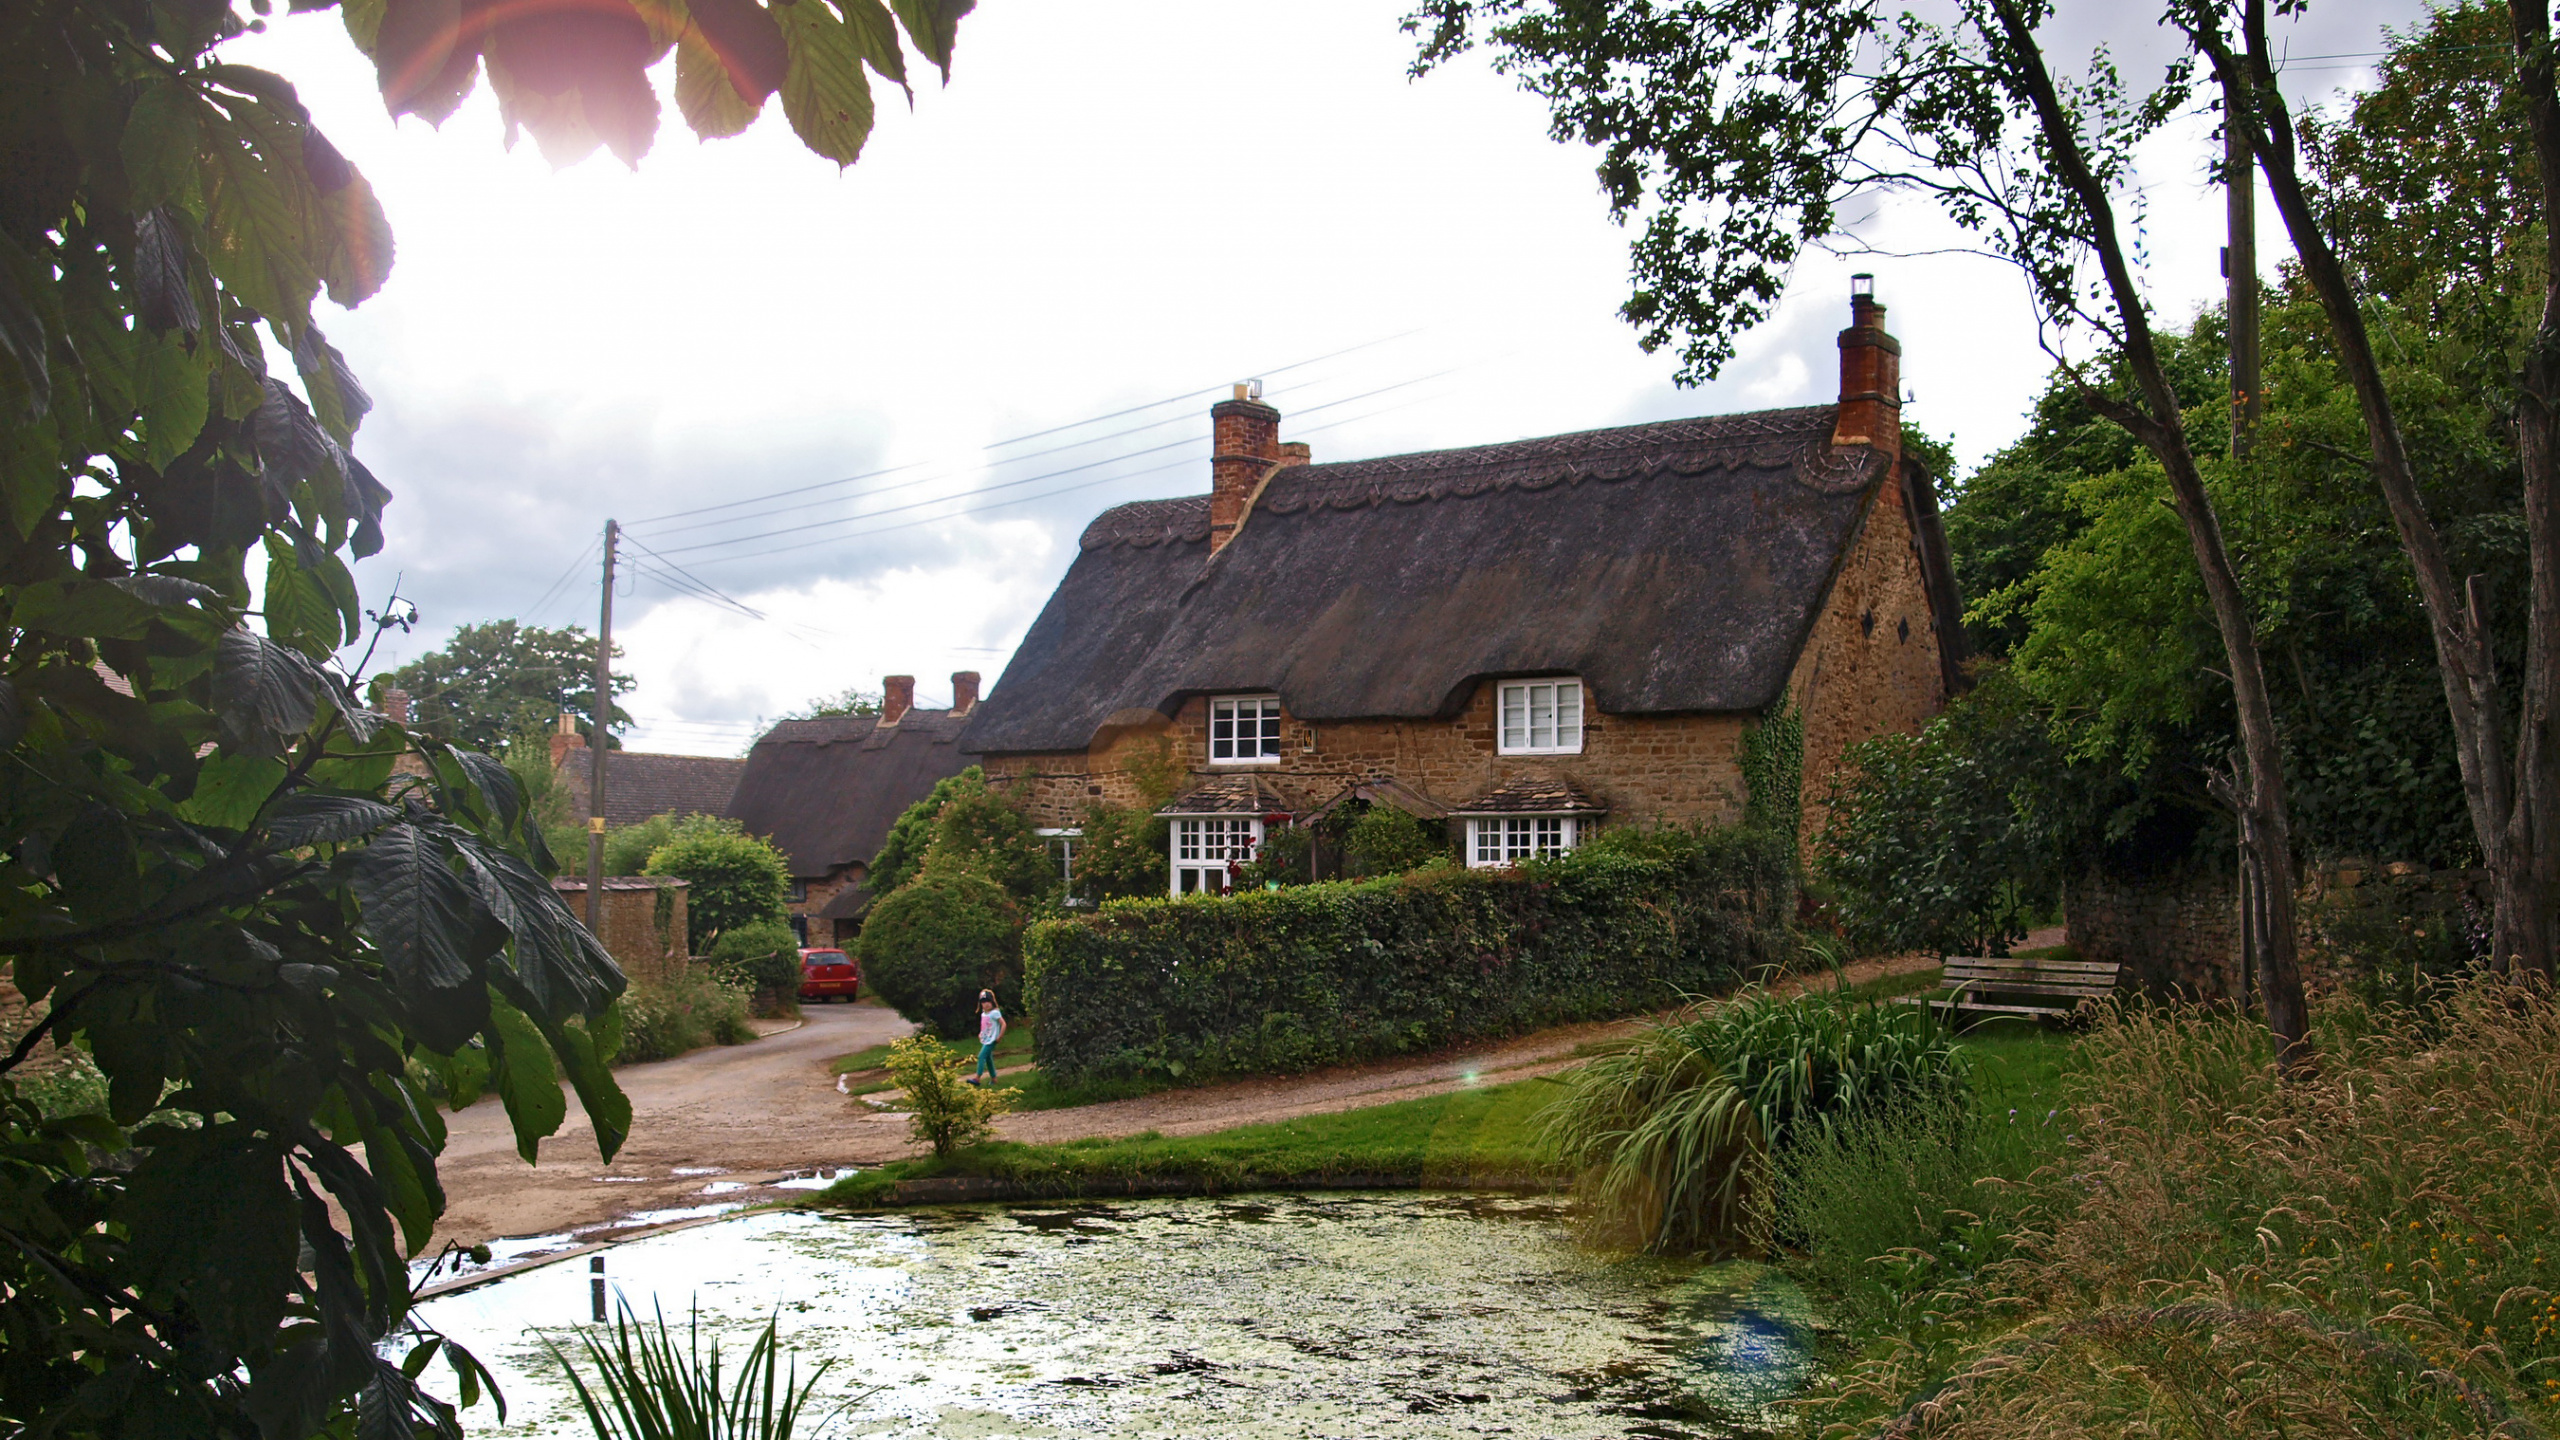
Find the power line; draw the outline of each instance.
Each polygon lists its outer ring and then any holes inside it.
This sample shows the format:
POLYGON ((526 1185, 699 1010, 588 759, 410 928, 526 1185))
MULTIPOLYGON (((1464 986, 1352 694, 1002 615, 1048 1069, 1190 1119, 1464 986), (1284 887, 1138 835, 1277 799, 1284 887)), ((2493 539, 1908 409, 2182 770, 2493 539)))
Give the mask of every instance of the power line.
MULTIPOLYGON (((1214 393, 1221 387, 1211 386, 1162 400, 990 443, 986 448, 992 450, 1105 421, 1214 393)), ((1264 377, 1285 373, 1421 333, 1422 326, 1410 330, 1368 341, 1319 356, 1260 372, 1264 377)))
MULTIPOLYGON (((968 490, 784 530, 776 530, 676 547, 672 553, 690 553, 824 529, 1002 491, 1198 443, 1200 438, 1194 436, 1081 464, 968 490)), ((1457 366, 1309 407, 1296 413, 1307 415, 1437 379, 1466 367, 1457 366)), ((768 554, 787 553, 826 541, 813 541, 761 552, 768 554)), ((1087 486, 1079 484, 1045 494, 1060 494, 1087 486)), ((1110 479, 1135 478, 1126 474, 1085 483, 1098 484, 1110 479)), ((1136 474, 1151 474, 1171 466, 1160 466, 1136 474)), ((969 514, 976 510, 962 510, 953 514, 969 514)), ((857 534, 882 533, 875 531, 862 531, 857 534)))
POLYGON ((592 540, 563 570, 532 605, 523 612, 529 624, 562 588, 573 574, 595 551, 599 542, 592 540))

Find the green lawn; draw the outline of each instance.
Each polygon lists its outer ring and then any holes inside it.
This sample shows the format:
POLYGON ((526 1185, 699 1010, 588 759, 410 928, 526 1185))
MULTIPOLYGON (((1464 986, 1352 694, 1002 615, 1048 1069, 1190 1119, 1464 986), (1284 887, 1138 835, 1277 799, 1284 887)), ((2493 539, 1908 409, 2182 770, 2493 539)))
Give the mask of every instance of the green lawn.
POLYGON ((1532 1117, 1557 1091, 1554 1081, 1531 1080, 1179 1139, 1149 1134, 1114 1140, 1085 1140, 1047 1146, 992 1142, 944 1160, 901 1161, 852 1176, 822 1194, 826 1203, 851 1206, 874 1204, 901 1180, 951 1176, 986 1176, 1023 1182, 1061 1195, 1073 1193, 1083 1182, 1179 1176, 1197 1178, 1223 1191, 1351 1176, 1401 1177, 1448 1188, 1465 1188, 1476 1180, 1524 1176, 1538 1170, 1532 1117))
MULTIPOLYGON (((1004 1036, 997 1044, 995 1051, 996 1063, 1000 1068, 1029 1061, 1031 1057, 1033 1024, 1027 1020, 1010 1022, 1004 1036)), ((882 1070, 886 1063, 889 1045, 878 1045, 837 1058, 831 1064, 831 1074, 859 1074, 882 1070)), ((974 1061, 977 1049, 975 1040, 961 1039, 941 1042, 953 1053, 974 1061)))

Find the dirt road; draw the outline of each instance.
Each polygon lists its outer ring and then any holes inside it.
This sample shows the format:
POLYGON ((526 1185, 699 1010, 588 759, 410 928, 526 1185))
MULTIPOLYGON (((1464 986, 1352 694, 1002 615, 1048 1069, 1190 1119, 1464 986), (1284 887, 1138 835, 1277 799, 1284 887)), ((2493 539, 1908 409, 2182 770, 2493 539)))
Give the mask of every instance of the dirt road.
MULTIPOLYGON (((563 1132, 544 1143, 538 1167, 517 1158, 503 1112, 492 1099, 448 1119, 450 1137, 441 1168, 449 1205, 438 1236, 468 1242, 675 1220, 706 1207, 787 1196, 772 1183, 813 1169, 875 1164, 916 1154, 903 1116, 838 1095, 827 1061, 895 1038, 911 1028, 891 1011, 873 1006, 809 1006, 803 1027, 737 1047, 716 1048, 617 1072, 635 1113, 632 1137, 612 1166, 598 1164, 591 1131, 573 1099, 563 1132)), ((1155 1132, 1182 1135, 1350 1109, 1552 1073, 1576 1063, 1576 1049, 1629 1033, 1647 1021, 1642 1018, 1558 1028, 1427 1057, 1153 1094, 1123 1101, 1003 1117, 998 1126, 1002 1138, 1039 1143, 1155 1132)), ((1933 961, 1908 957, 1849 966, 1850 983, 1927 967, 1933 961)), ((1824 974, 1783 983, 1780 989, 1829 986, 1824 974)))
POLYGON ((837 1056, 893 1040, 913 1028, 892 1011, 877 1006, 812 1004, 798 1027, 739 1046, 716 1047, 616 1072, 635 1112, 631 1136, 611 1166, 599 1162, 591 1127, 573 1095, 562 1131, 542 1144, 536 1166, 521 1161, 504 1110, 493 1097, 447 1118, 448 1141, 439 1169, 449 1200, 438 1238, 472 1243, 502 1237, 557 1232, 630 1215, 693 1207, 736 1195, 739 1183, 778 1178, 786 1172, 880 1158, 883 1147, 875 1138, 856 1150, 851 1129, 901 1135, 904 1127, 864 1113, 837 1093, 827 1063, 837 1056))

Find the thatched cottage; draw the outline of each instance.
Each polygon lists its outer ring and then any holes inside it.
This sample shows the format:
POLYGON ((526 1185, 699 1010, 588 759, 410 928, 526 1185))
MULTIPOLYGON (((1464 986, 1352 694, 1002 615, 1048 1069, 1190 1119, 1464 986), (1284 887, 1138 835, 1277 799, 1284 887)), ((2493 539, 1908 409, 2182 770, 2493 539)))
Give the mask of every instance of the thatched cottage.
POLYGON ((1114 507, 1087 527, 1076 559, 960 741, 1045 826, 1072 827, 1092 803, 1141 804, 1142 778, 1177 771, 1167 889, 1216 889, 1273 825, 1355 796, 1449 822, 1470 864, 1570 848, 1602 824, 1732 820, 1744 806, 1743 738, 1757 720, 1789 704, 1804 724, 1805 796, 1816 808, 1844 748, 1863 736, 1921 725, 1961 682, 1959 611, 1930 476, 1901 448, 1899 345, 1883 328, 1884 309, 1861 284, 1838 342, 1841 386, 1836 404, 1655 423, 1328 465, 1280 439, 1281 413, 1239 392, 1215 406, 1211 493, 1114 507))

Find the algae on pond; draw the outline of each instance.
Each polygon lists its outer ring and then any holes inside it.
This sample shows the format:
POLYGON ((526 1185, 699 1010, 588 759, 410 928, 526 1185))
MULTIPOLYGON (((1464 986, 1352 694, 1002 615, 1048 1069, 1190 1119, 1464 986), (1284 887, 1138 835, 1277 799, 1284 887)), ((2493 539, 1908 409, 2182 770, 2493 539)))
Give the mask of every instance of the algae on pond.
MULTIPOLYGON (((770 1213, 631 1243, 609 1252, 608 1278, 644 1317, 655 1302, 680 1326, 689 1308, 739 1347, 778 1307, 783 1339, 807 1365, 831 1360, 818 1416, 849 1394, 864 1396, 819 1434, 869 1437, 1338 1436, 1508 1433, 1560 1437, 1737 1437, 1765 1433, 1771 1411, 1808 1373, 1802 1299, 1759 1266, 1602 1261, 1577 1247, 1557 1200, 1397 1193, 1197 1198, 872 1214, 770 1213)), ((497 1367, 510 1399, 510 1425, 491 1429, 487 1410, 465 1419, 473 1434, 575 1438, 586 1434, 534 1331, 561 1332, 589 1314, 585 1267, 554 1266, 428 1303, 425 1317, 497 1367)))

